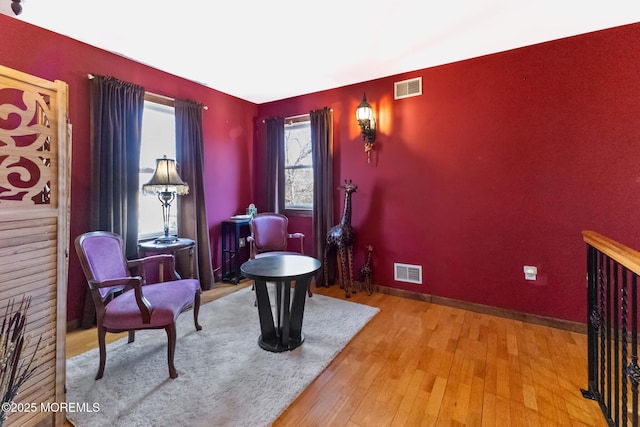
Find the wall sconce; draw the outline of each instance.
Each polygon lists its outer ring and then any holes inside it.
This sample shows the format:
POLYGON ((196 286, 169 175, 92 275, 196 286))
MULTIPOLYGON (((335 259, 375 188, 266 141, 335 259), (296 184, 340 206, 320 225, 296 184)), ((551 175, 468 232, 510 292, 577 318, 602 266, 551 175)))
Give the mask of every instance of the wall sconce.
POLYGON ((177 237, 173 236, 169 236, 169 223, 171 203, 175 200, 176 194, 181 195, 186 195, 189 191, 189 186, 180 177, 176 168, 176 164, 174 159, 169 159, 165 156, 161 159, 156 159, 156 169, 150 181, 142 186, 144 194, 156 194, 162 205, 163 209, 164 235, 155 240, 156 243, 169 243, 177 241, 177 237))
POLYGON ((365 93, 361 102, 356 109, 356 117, 361 130, 362 137, 365 142, 365 151, 367 154, 369 164, 370 162, 371 150, 372 150, 376 135, 375 120, 371 106, 367 101, 365 93))

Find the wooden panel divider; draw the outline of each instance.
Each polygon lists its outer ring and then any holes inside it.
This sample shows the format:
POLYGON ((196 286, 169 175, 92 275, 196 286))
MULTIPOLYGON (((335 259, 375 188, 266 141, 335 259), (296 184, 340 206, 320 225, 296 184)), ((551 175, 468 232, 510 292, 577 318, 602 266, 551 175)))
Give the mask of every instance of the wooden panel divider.
MULTIPOLYGON (((18 391, 15 403, 65 402, 65 369, 67 262, 69 241, 70 177, 71 134, 67 111, 68 97, 68 85, 61 81, 47 81, 0 65, 0 91, 3 95, 0 114, 9 118, 0 123, 0 183, 3 190, 0 195, 0 315, 4 316, 9 302, 14 301, 14 310, 18 308, 24 296, 30 299, 30 306, 26 314, 25 335, 32 337, 22 354, 21 361, 28 360, 36 349, 37 342, 41 339, 37 354, 37 370, 18 391)), ((33 426, 64 425, 65 413, 37 412, 23 412, 8 413, 6 425, 33 426)))

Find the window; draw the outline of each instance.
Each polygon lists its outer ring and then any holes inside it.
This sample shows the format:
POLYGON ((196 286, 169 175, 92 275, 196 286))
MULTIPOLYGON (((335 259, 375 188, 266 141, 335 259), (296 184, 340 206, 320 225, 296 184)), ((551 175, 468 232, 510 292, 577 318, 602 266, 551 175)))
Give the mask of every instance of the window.
MULTIPOLYGON (((138 231, 139 240, 162 235, 164 225, 162 215, 162 205, 156 195, 144 195, 140 187, 152 178, 156 164, 156 159, 165 156, 175 159, 176 154, 175 131, 175 116, 173 107, 148 100, 148 94, 145 98, 142 126, 142 135, 139 176, 140 188, 139 196, 138 231)), ((177 215, 176 202, 172 202, 169 231, 171 235, 177 233, 177 215)))
POLYGON ((302 118, 285 120, 284 138, 285 152, 285 209, 296 210, 313 210, 313 169, 310 122, 307 115, 302 118))

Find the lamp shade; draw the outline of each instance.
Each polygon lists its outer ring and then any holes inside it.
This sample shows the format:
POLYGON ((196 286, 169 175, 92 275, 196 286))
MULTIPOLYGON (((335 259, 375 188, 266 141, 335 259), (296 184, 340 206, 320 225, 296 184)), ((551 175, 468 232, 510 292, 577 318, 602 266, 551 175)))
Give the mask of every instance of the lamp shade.
POLYGON ((143 185, 143 191, 147 194, 152 194, 162 192, 174 192, 179 195, 187 195, 189 191, 189 185, 183 181, 179 175, 176 168, 176 164, 174 159, 169 159, 165 156, 160 159, 156 159, 156 169, 151 179, 147 183, 143 185))

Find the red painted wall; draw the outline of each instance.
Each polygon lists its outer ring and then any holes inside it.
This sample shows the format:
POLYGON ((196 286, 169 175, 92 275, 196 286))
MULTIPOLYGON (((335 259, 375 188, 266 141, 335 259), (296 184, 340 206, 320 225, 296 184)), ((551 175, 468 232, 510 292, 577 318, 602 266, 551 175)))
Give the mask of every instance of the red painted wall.
MULTIPOLYGON (((296 115, 327 106, 334 110, 335 184, 351 178, 359 187, 353 198, 353 224, 357 234, 355 271, 364 263, 364 246, 374 245, 374 281, 382 285, 579 322, 586 320, 585 246, 580 231, 591 228, 635 249, 640 248, 640 172, 640 24, 633 24, 404 74, 260 105, 257 118, 296 115), (378 119, 378 134, 371 166, 367 163, 354 112, 365 91, 378 119), (414 285, 393 281, 393 262, 423 265, 423 285, 414 285), (393 101, 393 82, 422 75, 423 96, 393 101), (539 273, 537 282, 524 281, 523 265, 536 265, 539 273)), ((264 205, 264 130, 261 124, 256 129, 254 199, 259 209, 264 205)), ((335 190, 336 223, 341 215, 343 193, 335 190)), ((306 219, 306 233, 311 237, 310 219, 306 219)), ((305 220, 296 221, 299 230, 305 220)))
MULTIPOLYGON (((69 85, 70 116, 73 128, 71 239, 88 230, 89 160, 88 73, 110 75, 142 85, 150 92, 202 102, 210 108, 204 112, 205 167, 208 215, 211 229, 214 265, 219 267, 219 221, 244 210, 252 202, 264 210, 264 117, 295 115, 326 106, 334 108, 335 184, 350 178, 359 186, 354 201, 353 224, 357 233, 356 271, 364 262, 364 245, 373 244, 375 281, 383 285, 553 317, 583 322, 585 318, 585 248, 579 232, 590 228, 635 248, 639 248, 640 228, 636 220, 640 210, 638 161, 640 133, 640 23, 399 75, 257 106, 198 84, 10 18, 0 14, 0 64, 44 78, 65 80, 69 85), (378 135, 372 165, 368 165, 353 113, 365 90, 378 118, 378 135), (424 267, 424 285, 412 285, 393 281, 393 262, 417 264, 424 267), (393 101, 393 82, 422 75, 424 96, 393 101), (539 267, 539 281, 526 282, 521 269, 524 264, 539 267)), ((71 250, 68 307, 68 320, 79 319, 86 286, 75 253, 71 250)), ((304 231, 311 241, 310 219, 291 219, 291 231, 304 231)), ((336 222, 341 215, 343 194, 335 190, 336 222)))
MULTIPOLYGON (((89 85, 87 77, 88 73, 108 75, 143 86, 147 91, 175 98, 192 99, 208 106, 208 111, 203 111, 203 122, 207 211, 212 241, 214 267, 220 266, 220 221, 244 210, 249 205, 252 184, 249 172, 252 164, 253 122, 257 109, 256 105, 153 68, 0 14, 0 64, 50 80, 61 79, 69 84, 69 109, 73 132, 71 216, 71 245, 76 236, 88 230, 89 223, 90 157, 89 134, 89 85)), ((69 321, 81 318, 86 284, 75 251, 71 249, 69 276, 67 317, 69 321)), ((223 58, 211 58, 214 62, 223 63, 223 58)))

